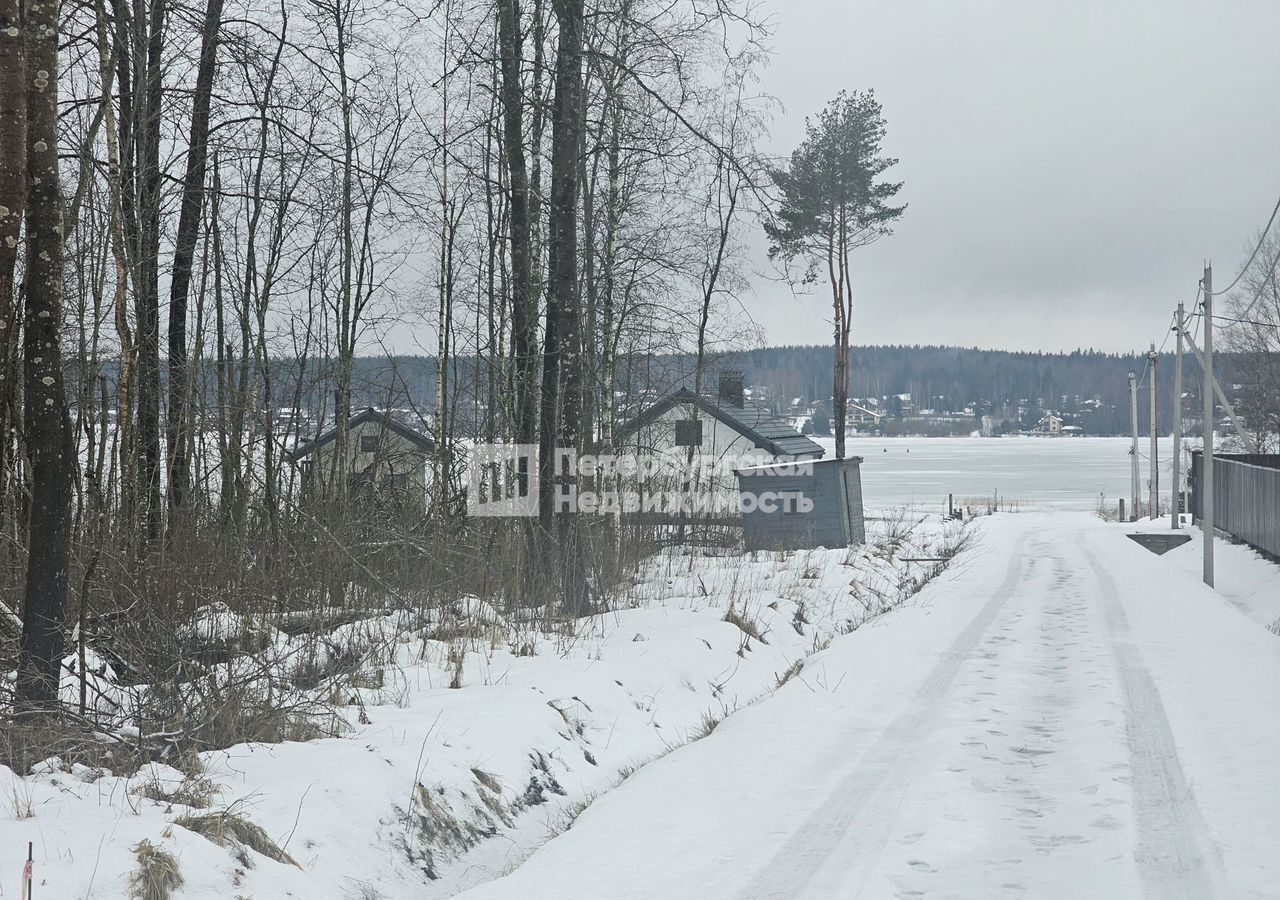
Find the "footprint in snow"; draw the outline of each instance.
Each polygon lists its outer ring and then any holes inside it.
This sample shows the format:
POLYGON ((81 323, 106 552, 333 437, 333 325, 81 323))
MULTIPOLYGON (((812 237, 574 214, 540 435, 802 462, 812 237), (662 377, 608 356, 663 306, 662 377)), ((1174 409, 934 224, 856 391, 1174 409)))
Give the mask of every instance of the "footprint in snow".
POLYGON ((1109 814, 1107 814, 1089 823, 1092 827, 1107 830, 1115 830, 1122 827, 1120 820, 1109 814))

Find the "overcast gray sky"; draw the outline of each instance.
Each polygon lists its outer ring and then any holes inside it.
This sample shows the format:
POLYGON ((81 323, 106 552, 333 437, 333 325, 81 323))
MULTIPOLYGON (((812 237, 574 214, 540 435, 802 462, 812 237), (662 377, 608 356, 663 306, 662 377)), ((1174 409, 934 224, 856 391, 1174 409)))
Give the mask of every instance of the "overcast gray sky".
MULTIPOLYGON (((958 0, 770 0, 776 24, 776 53, 764 86, 784 104, 768 149, 786 154, 802 136, 804 120, 840 90, 874 88, 888 118, 887 152, 900 158, 895 177, 907 182, 901 195, 910 205, 895 235, 859 252, 855 264, 854 343, 941 343, 1017 349, 1132 349, 1162 338, 1177 299, 1192 301, 1203 257, 1213 257, 1218 284, 1229 282, 1246 255, 1245 243, 1265 221, 1280 192, 1280 2, 1186 2, 1182 0, 1008 0, 969 3, 958 0)), ((824 342, 830 339, 828 302, 821 292, 796 300, 785 285, 759 281, 751 312, 766 329, 769 343, 824 342)))

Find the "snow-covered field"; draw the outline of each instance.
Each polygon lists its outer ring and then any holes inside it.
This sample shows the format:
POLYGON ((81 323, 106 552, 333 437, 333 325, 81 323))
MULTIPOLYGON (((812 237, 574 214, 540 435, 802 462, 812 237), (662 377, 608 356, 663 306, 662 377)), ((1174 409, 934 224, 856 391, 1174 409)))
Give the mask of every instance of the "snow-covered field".
MULTIPOLYGON (((548 634, 502 620, 495 611, 479 606, 451 619, 471 622, 467 634, 444 638, 436 628, 406 629, 393 616, 345 626, 330 638, 335 646, 354 637, 396 642, 387 665, 361 675, 362 686, 343 689, 347 736, 301 743, 242 745, 202 755, 198 767, 154 764, 132 775, 49 760, 27 778, 0 767, 4 818, 0 820, 0 871, 0 896, 15 896, 28 840, 34 843, 35 898, 129 898, 141 841, 172 855, 183 880, 175 898, 416 898, 445 896, 503 874, 572 820, 577 811, 645 763, 711 732, 723 717, 768 695, 790 677, 825 684, 824 670, 802 668, 805 658, 911 593, 936 565, 907 560, 935 556, 964 536, 961 525, 933 520, 876 520, 872 545, 852 550, 744 555, 670 552, 648 562, 616 602, 617 610, 579 623, 572 633, 548 634), (260 827, 282 852, 261 843, 244 821, 260 827)), ((207 616, 209 628, 225 628, 227 615, 207 616)))
MULTIPOLYGON (((1119 498, 1130 496, 1130 440, 1123 438, 1091 438, 1006 437, 1002 438, 850 438, 846 452, 863 457, 862 478, 867 505, 880 508, 912 505, 937 511, 945 509, 949 492, 960 499, 991 497, 995 494, 1018 501, 1026 507, 1095 511, 1101 496, 1112 509, 1119 498)), ((1169 493, 1171 441, 1160 440, 1161 494, 1167 499, 1169 493)), ((1149 438, 1140 440, 1140 472, 1144 492, 1148 473, 1149 438)), ((818 441, 832 453, 835 439, 819 437, 818 441)))
POLYGON ((648 561, 610 611, 559 635, 514 625, 484 606, 468 610, 469 633, 451 638, 384 619, 344 626, 335 636, 382 635, 395 643, 387 663, 344 690, 345 737, 297 743, 242 745, 202 755, 198 765, 116 773, 49 760, 24 777, 0 767, 0 896, 16 896, 28 840, 34 845, 35 899, 132 897, 139 847, 170 853, 182 878, 175 899, 415 900, 463 893, 470 898, 1109 897, 1271 897, 1280 878, 1280 767, 1280 638, 1267 629, 1280 614, 1280 568, 1242 547, 1219 542, 1219 594, 1200 585, 1198 542, 1157 558, 1123 536, 1130 528, 1076 512, 1030 512, 982 518, 962 533, 957 522, 876 519, 872 545, 854 550, 751 555, 672 551, 648 561), (971 543, 944 569, 926 561, 967 534, 971 543))

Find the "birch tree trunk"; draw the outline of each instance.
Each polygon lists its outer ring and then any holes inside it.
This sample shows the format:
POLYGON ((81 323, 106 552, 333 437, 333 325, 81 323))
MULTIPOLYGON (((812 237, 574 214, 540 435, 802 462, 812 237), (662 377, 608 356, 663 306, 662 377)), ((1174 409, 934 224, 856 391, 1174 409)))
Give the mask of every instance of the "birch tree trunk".
POLYGON ((28 181, 26 279, 24 318, 24 419, 32 476, 30 534, 39 538, 30 541, 16 693, 20 705, 49 708, 57 703, 59 671, 65 648, 63 618, 67 597, 71 505, 74 473, 73 451, 60 348, 64 249, 61 190, 57 150, 58 5, 55 0, 27 0, 24 27, 27 86, 27 175, 28 181))
MULTIPOLYGON (((135 217, 133 259, 136 314, 135 334, 137 358, 137 419, 139 500, 145 511, 145 538, 148 543, 158 539, 162 527, 160 370, 159 351, 159 258, 161 185, 162 65, 166 0, 150 0, 150 8, 139 6, 132 20, 133 102, 130 116, 121 120, 130 126, 136 163, 136 175, 128 179, 135 193, 133 208, 135 217)), ((122 93, 126 80, 121 79, 122 93)))
POLYGON ((17 399, 17 387, 13 360, 18 330, 15 275, 24 204, 26 173, 25 169, 27 128, 25 60, 23 46, 20 0, 0 0, 0 439, 0 517, 8 512, 9 486, 14 463, 13 420, 17 399))

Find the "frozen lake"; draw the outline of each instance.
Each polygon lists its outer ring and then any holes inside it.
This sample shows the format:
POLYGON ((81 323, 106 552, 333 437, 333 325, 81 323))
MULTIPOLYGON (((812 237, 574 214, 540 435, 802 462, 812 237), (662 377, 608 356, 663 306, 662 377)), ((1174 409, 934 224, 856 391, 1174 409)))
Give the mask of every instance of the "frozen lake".
MULTIPOLYGON (((990 497, 995 493, 1030 507, 1093 511, 1102 496, 1110 508, 1130 493, 1129 438, 1053 438, 1007 437, 1003 438, 849 438, 846 453, 863 457, 862 478, 865 505, 870 509, 910 505, 944 509, 949 492, 957 499, 990 497)), ((1161 495, 1169 497, 1171 439, 1160 440, 1161 495)), ((1148 468, 1149 438, 1142 438, 1139 448, 1144 503, 1148 468)), ((822 438, 817 441, 827 448, 828 458, 834 454, 834 438, 822 438)))

